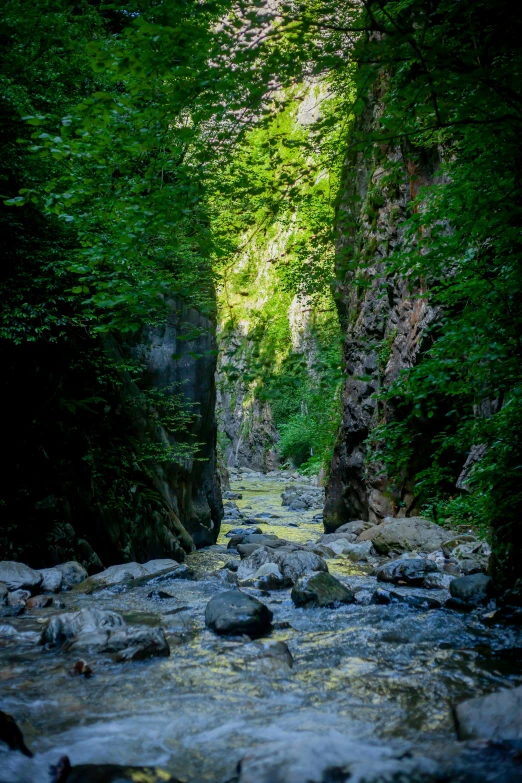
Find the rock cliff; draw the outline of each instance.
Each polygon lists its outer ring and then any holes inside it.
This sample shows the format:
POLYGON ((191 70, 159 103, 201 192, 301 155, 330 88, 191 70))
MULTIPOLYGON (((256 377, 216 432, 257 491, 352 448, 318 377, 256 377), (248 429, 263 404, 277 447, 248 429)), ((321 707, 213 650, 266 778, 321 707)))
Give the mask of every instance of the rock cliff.
POLYGON ((21 559, 38 568, 73 558, 79 561, 92 573, 109 564, 169 557, 182 560, 186 551, 216 541, 223 512, 216 466, 215 385, 216 347, 214 322, 180 300, 168 303, 166 320, 160 325, 145 328, 133 339, 116 335, 96 340, 81 337, 39 345, 27 344, 15 350, 4 348, 5 382, 0 386, 4 408, 18 425, 6 435, 4 447, 10 458, 5 469, 0 516, 0 552, 2 559, 21 559))
MULTIPOLYGON (((342 420, 337 439, 326 496, 325 527, 330 531, 353 519, 366 519, 376 523, 388 516, 408 516, 417 513, 414 479, 416 471, 425 466, 430 444, 430 425, 421 436, 417 456, 397 482, 390 481, 379 464, 369 462, 366 440, 376 425, 399 415, 392 404, 379 402, 375 396, 379 389, 387 388, 405 368, 413 366, 426 346, 426 328, 438 314, 409 282, 386 272, 383 260, 399 246, 403 238, 400 226, 420 186, 432 181, 437 159, 418 150, 396 146, 372 152, 353 151, 346 160, 337 218, 338 237, 336 254, 337 282, 334 293, 343 329, 345 378, 342 403, 342 420)), ((375 94, 369 99, 365 111, 358 120, 358 131, 371 132, 382 109, 375 94)))

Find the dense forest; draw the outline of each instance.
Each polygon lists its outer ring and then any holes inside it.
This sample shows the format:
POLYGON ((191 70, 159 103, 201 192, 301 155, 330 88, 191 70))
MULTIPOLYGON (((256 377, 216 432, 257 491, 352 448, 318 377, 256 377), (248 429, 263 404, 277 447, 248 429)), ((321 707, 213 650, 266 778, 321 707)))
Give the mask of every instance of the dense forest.
MULTIPOLYGON (((452 709, 460 739, 520 740, 522 733, 474 734, 454 704, 491 688, 518 682, 522 605, 522 14, 513 2, 482 0, 3 0, 0 32, 0 194, 2 407, 6 418, 0 511, 0 617, 29 620, 17 642, 30 644, 31 610, 86 612, 89 641, 122 663, 179 651, 181 674, 148 669, 156 690, 170 699, 190 681, 203 696, 221 665, 199 633, 240 634, 247 653, 230 671, 244 671, 250 655, 293 668, 292 651, 334 672, 353 656, 351 702, 335 702, 334 712, 377 726, 376 704, 399 705, 382 737, 411 741, 415 730, 446 740, 452 709), (234 595, 241 618, 232 629, 220 616, 218 584, 234 595), (158 622, 150 620, 150 601, 170 603, 173 578, 183 598, 158 622), (375 636, 390 619, 398 626, 381 637, 402 652, 383 659, 375 636), (342 622, 317 614, 325 657, 306 606, 339 612, 342 622), (356 678, 377 661, 371 693, 356 678), (393 669, 402 655, 429 675, 393 669), (488 663, 469 662, 475 633, 488 663), (268 607, 257 599, 288 588, 292 592, 268 607), (351 649, 348 610, 361 613, 351 649), (281 635, 271 648, 256 640, 273 630, 281 635), (135 604, 125 594, 132 580, 143 594, 135 604), (440 686, 444 710, 426 704, 440 686), (413 587, 435 593, 415 598, 401 591, 413 587), (291 643, 297 625, 308 641, 291 643)), ((313 737, 276 779, 265 758, 238 755, 235 774, 221 750, 216 768, 227 783, 296 782, 310 760, 311 780, 406 781, 492 782, 495 759, 456 762, 436 770, 397 751, 381 779, 349 765, 345 744, 320 768, 313 737)), ((112 781, 109 761, 161 764, 168 739, 164 707, 149 744, 109 758, 102 777, 73 777, 66 755, 52 772, 55 782, 112 781)), ((211 758, 201 750, 145 779, 212 781, 211 758)), ((83 650, 64 615, 52 616, 38 638, 43 649, 83 650)), ((291 695, 312 711, 323 701, 325 681, 312 670, 291 695)), ((184 720, 194 734, 220 709, 211 696, 184 720)), ((0 783, 32 783, 47 763, 47 745, 36 772, 12 766, 0 783)), ((266 707, 251 707, 266 686, 258 679, 240 695, 255 726, 266 707)), ((0 712, 0 741, 25 753, 5 713, 0 712)), ((53 712, 32 720, 23 712, 24 726, 63 726, 53 712)), ((286 723, 265 736, 284 742, 286 723)), ((118 684, 114 715, 127 701, 118 684)), ((57 747, 85 747, 80 736, 57 747)), ((11 642, 19 628, 0 625, 11 642)))

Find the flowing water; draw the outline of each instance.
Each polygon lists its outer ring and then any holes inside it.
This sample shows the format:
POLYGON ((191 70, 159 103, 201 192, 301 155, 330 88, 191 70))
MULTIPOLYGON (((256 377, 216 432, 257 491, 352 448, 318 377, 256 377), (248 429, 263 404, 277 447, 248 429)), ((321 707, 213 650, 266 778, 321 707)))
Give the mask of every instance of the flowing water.
MULTIPOLYGON (((218 545, 192 554, 186 561, 198 575, 197 581, 177 580, 164 587, 174 598, 150 599, 151 585, 125 589, 119 585, 90 594, 66 593, 60 596, 68 610, 89 606, 119 611, 129 623, 163 625, 172 655, 143 662, 115 663, 107 655, 88 658, 95 674, 89 679, 68 674, 77 657, 62 651, 45 651, 34 643, 34 634, 55 608, 3 621, 28 635, 0 638, 0 680, 1 708, 15 716, 36 759, 18 759, 0 781, 45 782, 49 765, 66 753, 73 763, 158 764, 188 783, 230 780, 239 760, 247 751, 275 739, 293 739, 311 731, 316 737, 345 736, 351 740, 411 743, 440 756, 456 745, 450 705, 467 697, 522 683, 522 670, 517 654, 522 648, 521 630, 484 626, 476 616, 441 610, 424 611, 401 604, 390 606, 352 604, 333 609, 296 609, 291 602, 289 589, 262 596, 254 588, 242 588, 266 602, 274 613, 274 628, 269 641, 286 641, 294 658, 293 669, 277 658, 260 657, 260 647, 245 638, 217 637, 204 626, 204 611, 209 598, 230 586, 213 573, 238 554, 226 550, 225 532, 238 525, 224 524, 218 545)), ((314 540, 323 532, 312 511, 291 513, 281 507, 281 481, 240 479, 232 488, 244 488, 239 507, 251 506, 250 515, 265 511, 279 516, 262 529, 298 543, 314 540)), ((329 570, 353 588, 376 589, 375 579, 365 567, 341 558, 328 561, 329 570)), ((430 591, 430 596, 446 598, 445 592, 430 591)))

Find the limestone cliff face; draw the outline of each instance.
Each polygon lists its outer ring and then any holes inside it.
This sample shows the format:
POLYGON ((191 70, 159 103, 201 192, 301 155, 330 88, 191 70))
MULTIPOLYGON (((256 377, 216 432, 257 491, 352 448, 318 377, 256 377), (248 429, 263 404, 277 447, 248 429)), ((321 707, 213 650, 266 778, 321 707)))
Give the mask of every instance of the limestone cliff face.
MULTIPOLYGON (((398 415, 392 406, 379 404, 374 396, 378 389, 386 387, 397 378, 402 369, 413 366, 424 348, 423 341, 427 327, 437 315, 426 299, 418 298, 407 280, 386 274, 383 261, 402 241, 400 225, 407 215, 408 205, 420 186, 431 182, 436 161, 416 154, 414 164, 411 150, 398 147, 377 152, 370 158, 361 152, 352 153, 346 162, 338 216, 337 269, 338 283, 335 294, 344 333, 344 360, 346 376, 343 393, 343 411, 327 489, 324 526, 330 531, 350 520, 360 518, 376 522, 387 516, 408 516, 417 512, 414 485, 415 472, 423 466, 429 444, 429 434, 424 438, 416 458, 397 484, 392 484, 377 464, 368 464, 365 440, 375 426, 398 415), (390 177, 390 164, 396 164, 390 177)), ((371 130, 381 109, 374 96, 359 121, 360 127, 371 130)))

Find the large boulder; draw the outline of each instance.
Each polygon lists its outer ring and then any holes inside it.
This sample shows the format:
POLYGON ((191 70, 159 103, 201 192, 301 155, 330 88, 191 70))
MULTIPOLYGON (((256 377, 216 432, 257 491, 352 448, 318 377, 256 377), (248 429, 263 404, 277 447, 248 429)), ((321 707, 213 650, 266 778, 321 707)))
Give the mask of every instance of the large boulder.
POLYGON ((422 586, 424 580, 428 574, 438 572, 437 566, 432 562, 426 559, 416 558, 412 559, 406 558, 401 558, 381 566, 376 572, 377 580, 381 582, 385 582, 395 584, 403 583, 410 586, 422 586))
POLYGON ((162 559, 155 559, 142 564, 141 563, 141 567, 149 574, 155 574, 169 569, 178 567, 180 564, 175 560, 168 558, 164 558, 162 559))
POLYGON ((122 617, 115 612, 96 609, 82 609, 77 612, 63 613, 52 618, 42 633, 40 640, 42 644, 58 647, 67 644, 68 650, 78 653, 89 652, 102 652, 115 653, 117 661, 141 660, 154 656, 169 656, 170 650, 163 629, 150 627, 127 627, 122 617))
POLYGON ((206 625, 217 634, 228 635, 246 634, 250 636, 261 636, 271 630, 272 612, 259 600, 238 590, 228 590, 213 597, 206 606, 205 615, 206 625))
POLYGON ((70 561, 57 565, 56 567, 62 574, 62 587, 71 588, 82 582, 87 578, 88 574, 85 568, 75 561, 70 561))
POLYGON ((42 576, 39 572, 32 569, 25 564, 13 561, 0 561, 0 581, 6 585, 9 591, 14 591, 20 589, 27 589, 35 593, 39 588, 43 580, 42 576))
POLYGON ((61 613, 51 618, 49 622, 42 632, 40 642, 46 644, 58 647, 83 634, 98 632, 108 633, 112 629, 125 627, 125 623, 121 615, 111 611, 93 608, 85 609, 74 612, 61 613))
POLYGON ((475 698, 462 702, 455 707, 454 712, 458 735, 460 740, 478 739, 494 740, 522 740, 522 686, 475 698))
MULTIPOLYGON (((94 585, 102 585, 107 586, 133 580, 140 577, 150 575, 151 571, 147 570, 144 566, 134 562, 124 564, 114 565, 99 573, 89 577, 89 584, 94 585)), ((175 561, 167 561, 174 563, 174 567, 179 564, 175 561)))
POLYGON ((331 606, 342 603, 352 603, 356 600, 354 594, 337 579, 328 573, 320 572, 299 579, 292 589, 291 594, 292 600, 296 606, 307 606, 322 607, 331 606))
POLYGON ((491 589, 492 580, 489 576, 480 573, 461 577, 452 580, 449 586, 449 589, 452 597, 461 601, 477 604, 482 603, 487 599, 491 589))
POLYGON ((45 569, 40 569, 39 573, 42 575, 42 582, 39 589, 44 592, 50 592, 55 593, 61 590, 63 579, 63 573, 57 568, 49 568, 45 569))
POLYGON ((399 518, 387 517, 381 525, 377 525, 361 533, 357 538, 357 542, 366 541, 372 541, 374 547, 378 553, 386 555, 391 551, 402 552, 414 551, 425 552, 433 552, 441 549, 443 543, 451 538, 451 534, 436 524, 421 517, 399 518))
POLYGON ((238 579, 243 580, 252 578, 259 568, 266 563, 274 563, 278 565, 287 585, 294 585, 298 578, 307 574, 320 571, 329 571, 323 558, 311 551, 296 545, 286 545, 276 548, 265 546, 259 548, 242 561, 238 569, 238 579))

